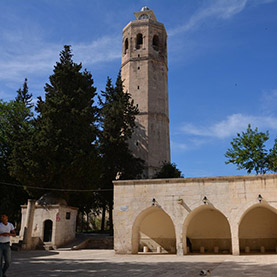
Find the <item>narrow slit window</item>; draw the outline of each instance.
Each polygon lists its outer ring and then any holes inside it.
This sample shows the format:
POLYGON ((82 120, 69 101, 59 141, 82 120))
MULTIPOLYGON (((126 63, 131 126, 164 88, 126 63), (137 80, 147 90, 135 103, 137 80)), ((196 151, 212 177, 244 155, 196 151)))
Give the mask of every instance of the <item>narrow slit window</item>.
POLYGON ((124 54, 126 54, 128 49, 128 38, 126 38, 125 41, 125 50, 124 54))
POLYGON ((138 91, 140 88, 138 85, 137 87, 138 91))
POLYGON ((156 35, 154 35, 152 44, 154 49, 154 50, 158 51, 159 49, 159 37, 156 35))

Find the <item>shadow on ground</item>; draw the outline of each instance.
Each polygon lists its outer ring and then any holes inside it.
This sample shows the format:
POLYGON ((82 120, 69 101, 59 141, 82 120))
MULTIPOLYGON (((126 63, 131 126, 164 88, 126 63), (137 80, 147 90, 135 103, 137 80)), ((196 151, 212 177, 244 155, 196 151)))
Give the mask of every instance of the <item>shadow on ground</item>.
POLYGON ((172 261, 163 261, 163 259, 156 261, 149 261, 147 257, 143 260, 139 259, 136 261, 128 261, 128 256, 124 263, 124 256, 117 256, 105 259, 105 256, 98 257, 93 254, 91 258, 87 256, 82 259, 62 258, 57 256, 58 252, 34 252, 26 256, 22 251, 21 253, 13 256, 13 263, 9 271, 9 276, 49 276, 110 276, 124 276, 128 277, 137 276, 156 276, 160 277, 167 276, 187 276, 189 277, 198 276, 201 269, 211 270, 211 276, 216 276, 225 277, 230 276, 234 277, 245 276, 277 276, 277 263, 258 264, 252 261, 234 261, 224 260, 217 262, 194 262, 184 258, 184 261, 174 261, 174 256, 172 256, 172 261))

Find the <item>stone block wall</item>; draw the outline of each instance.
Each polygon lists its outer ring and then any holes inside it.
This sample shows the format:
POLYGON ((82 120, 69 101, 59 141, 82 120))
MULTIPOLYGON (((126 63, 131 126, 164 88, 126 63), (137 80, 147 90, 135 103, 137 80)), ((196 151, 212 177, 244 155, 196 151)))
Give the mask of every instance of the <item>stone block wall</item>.
POLYGON ((240 254, 240 239, 242 249, 247 243, 252 251, 261 246, 270 249, 277 245, 277 205, 277 175, 272 173, 267 175, 258 175, 194 178, 118 181, 114 181, 114 248, 117 253, 137 253, 141 248, 144 236, 143 227, 143 222, 158 209, 169 218, 165 223, 171 224, 174 231, 176 243, 176 252, 180 255, 187 254, 189 250, 187 246, 187 237, 191 239, 193 250, 199 252, 202 245, 206 252, 214 251, 214 247, 219 247, 219 253, 224 253, 228 250, 235 255, 240 254), (201 232, 201 228, 208 228, 211 233, 205 237, 201 232), (262 217, 261 228, 257 227, 257 218, 262 217), (210 219, 206 224, 200 225, 208 215, 210 219), (212 222, 214 230, 207 226, 208 222, 212 222), (206 196, 207 200, 205 205, 202 199, 206 196), (256 234, 250 230, 259 230, 256 234), (257 199, 260 194, 263 200, 257 199), (253 242, 259 238, 259 243, 253 242), (245 237, 244 232, 250 234, 245 237))
MULTIPOLYGON (((31 221, 32 223, 30 226, 31 230, 28 234, 30 237, 30 243, 26 249, 34 249, 42 246, 44 241, 44 237, 45 221, 51 221, 52 223, 51 242, 46 242, 54 247, 59 247, 72 240, 75 238, 76 225, 76 221, 77 213, 78 209, 74 207, 65 206, 57 204, 52 205, 42 206, 35 204, 33 212, 30 216, 32 217, 31 221)), ((27 205, 21 205, 22 214, 20 236, 22 239, 24 236, 24 231, 26 234, 27 212, 27 205)))

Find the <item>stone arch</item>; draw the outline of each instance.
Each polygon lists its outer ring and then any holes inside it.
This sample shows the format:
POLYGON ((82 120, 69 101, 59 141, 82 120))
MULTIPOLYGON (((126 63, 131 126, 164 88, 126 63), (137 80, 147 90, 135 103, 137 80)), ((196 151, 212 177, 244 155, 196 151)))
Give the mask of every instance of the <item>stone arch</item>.
POLYGON ((53 221, 49 219, 48 219, 44 221, 43 226, 43 242, 51 242, 52 240, 53 225, 53 221))
POLYGON ((143 43, 143 35, 140 33, 138 33, 136 37, 136 48, 139 49, 142 47, 143 43))
POLYGON ((132 230, 132 253, 137 254, 135 253, 141 252, 144 246, 147 246, 150 252, 156 252, 159 246, 161 247, 162 253, 176 253, 176 237, 175 228, 172 220, 168 214, 160 207, 153 206, 146 209, 139 214, 136 219, 133 225, 132 230))
POLYGON ((240 253, 252 253, 250 252, 259 253, 276 253, 277 249, 277 209, 273 207, 266 203, 257 203, 248 208, 242 215, 239 222, 238 228, 240 253))
POLYGON ((158 51, 159 49, 159 39, 158 35, 154 35, 153 38, 152 43, 152 47, 153 45, 154 50, 158 51))
POLYGON ((183 229, 183 245, 185 254, 192 252, 197 253, 211 253, 226 254, 232 252, 231 247, 231 231, 229 222, 226 216, 220 211, 211 205, 202 205, 189 213, 184 222, 183 229))
POLYGON ((129 47, 128 37, 127 39, 126 37, 124 44, 124 54, 126 54, 129 47))

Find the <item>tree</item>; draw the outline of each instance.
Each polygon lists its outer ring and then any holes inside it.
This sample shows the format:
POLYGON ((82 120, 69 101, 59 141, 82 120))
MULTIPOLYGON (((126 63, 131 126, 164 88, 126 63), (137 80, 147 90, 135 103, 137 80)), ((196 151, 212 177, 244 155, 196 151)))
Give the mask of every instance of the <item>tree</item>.
POLYGON ((27 78, 25 78, 23 85, 23 89, 20 88, 17 92, 17 95, 14 102, 23 104, 24 109, 23 113, 21 113, 23 119, 26 120, 30 120, 32 117, 33 116, 32 109, 34 105, 32 103, 32 94, 29 93, 27 82, 27 78))
POLYGON ((135 117, 139 112, 132 99, 129 93, 123 91, 123 83, 121 79, 121 73, 119 73, 114 87, 110 78, 107 79, 106 89, 101 94, 102 98, 99 97, 100 113, 100 125, 101 129, 100 140, 100 150, 102 158, 102 168, 101 183, 103 189, 111 189, 111 191, 104 194, 104 198, 106 201, 109 208, 110 231, 113 229, 112 213, 113 203, 113 186, 112 181, 116 179, 129 179, 138 178, 142 172, 143 168, 143 162, 140 158, 135 158, 129 149, 128 142, 134 132, 135 124, 135 117))
MULTIPOLYGON (((55 65, 53 74, 49 78, 50 82, 45 84, 45 101, 39 96, 36 108, 38 115, 34 123, 35 131, 30 143, 29 154, 22 164, 17 165, 17 169, 14 174, 19 180, 26 184, 38 187, 49 188, 74 189, 84 189, 93 188, 98 181, 98 158, 96 146, 96 141, 97 129, 95 124, 97 108, 94 105, 94 98, 96 94, 96 90, 93 84, 92 76, 87 70, 81 71, 83 64, 77 64, 73 62, 70 46, 65 45, 63 50, 60 54, 60 60, 55 65)), ((81 205, 81 200, 91 195, 87 194, 77 195, 76 197, 69 194, 61 193, 71 205, 81 205)), ((32 190, 32 193, 38 197, 44 191, 32 190)))
POLYGON ((269 169, 269 161, 268 152, 265 148, 265 143, 269 138, 269 132, 264 133, 262 132, 258 132, 258 129, 252 130, 250 123, 246 131, 241 133, 242 134, 237 133, 237 137, 233 139, 231 143, 232 147, 228 149, 224 156, 227 158, 226 164, 232 163, 237 165, 237 169, 246 169, 248 174, 254 170, 257 174, 265 174, 269 169))
POLYGON ((270 149, 268 156, 268 169, 274 172, 277 172, 277 139, 276 137, 274 145, 272 149, 270 149))
MULTIPOLYGON (((8 161, 8 165, 10 174, 16 178, 21 171, 25 161, 29 154, 31 144, 32 137, 34 133, 34 125, 33 127, 34 119, 32 110, 34 105, 32 103, 32 95, 28 91, 27 80, 26 78, 23 85, 23 89, 19 89, 17 92, 17 95, 14 102, 13 102, 16 108, 16 113, 15 111, 10 122, 10 126, 11 130, 9 137, 11 144, 11 152, 8 161)), ((23 170, 22 174, 25 174, 25 170, 23 170)))
POLYGON ((183 176, 181 172, 177 167, 175 163, 165 162, 164 161, 160 169, 153 177, 153 179, 166 178, 183 178, 183 176))
POLYGON ((10 135, 12 131, 10 123, 13 117, 16 112, 16 107, 13 101, 8 103, 6 102, 0 101, 0 192, 0 210, 4 211, 8 214, 11 221, 13 222, 19 221, 20 217, 20 205, 23 204, 21 201, 22 196, 26 194, 23 189, 7 185, 5 184, 16 184, 16 180, 10 175, 8 168, 8 159, 9 159, 12 147, 12 142, 10 139, 10 135))
POLYGON ((13 165, 25 158, 23 153, 26 151, 26 146, 29 140, 32 129, 31 123, 33 114, 32 111, 32 95, 28 93, 27 78, 23 85, 23 89, 19 89, 15 100, 7 103, 0 100, 0 178, 1 184, 0 205, 0 209, 4 210, 8 213, 11 220, 19 221, 20 217, 20 205, 26 202, 28 195, 23 188, 7 185, 11 184, 22 185, 15 178, 13 174, 13 165))

